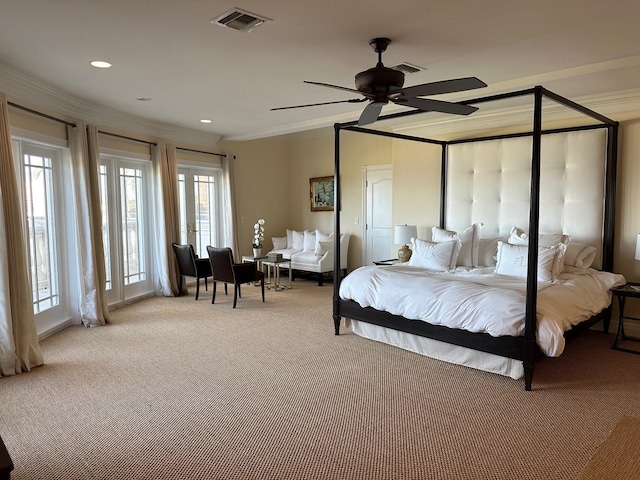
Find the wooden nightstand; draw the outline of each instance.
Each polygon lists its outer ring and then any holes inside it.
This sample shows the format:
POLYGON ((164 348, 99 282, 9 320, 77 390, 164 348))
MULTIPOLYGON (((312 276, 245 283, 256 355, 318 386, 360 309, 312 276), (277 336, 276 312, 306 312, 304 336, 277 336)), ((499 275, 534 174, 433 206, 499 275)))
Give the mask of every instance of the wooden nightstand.
POLYGON ((640 354, 640 351, 619 347, 618 344, 619 339, 640 342, 640 338, 636 338, 627 336, 624 331, 624 319, 640 321, 640 318, 627 316, 624 314, 626 299, 629 298, 640 298, 640 283, 631 282, 621 286, 612 288, 611 291, 618 299, 619 313, 619 318, 618 329, 612 349, 631 353, 640 354))

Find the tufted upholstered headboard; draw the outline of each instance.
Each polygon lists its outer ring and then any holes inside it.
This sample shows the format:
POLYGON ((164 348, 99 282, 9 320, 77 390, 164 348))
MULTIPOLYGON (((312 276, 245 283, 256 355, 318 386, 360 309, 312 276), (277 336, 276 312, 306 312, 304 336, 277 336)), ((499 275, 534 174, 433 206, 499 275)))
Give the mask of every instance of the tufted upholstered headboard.
MULTIPOLYGON (((529 204, 531 173, 532 138, 528 136, 448 145, 447 157, 445 228, 460 231, 477 222, 482 222, 481 237, 507 237, 512 227, 517 226, 527 230, 529 223, 529 204)), ((544 233, 569 233, 573 241, 589 244, 599 248, 595 264, 600 265, 602 249, 606 164, 606 129, 598 129, 542 135, 541 143, 540 206, 539 232, 544 233)))

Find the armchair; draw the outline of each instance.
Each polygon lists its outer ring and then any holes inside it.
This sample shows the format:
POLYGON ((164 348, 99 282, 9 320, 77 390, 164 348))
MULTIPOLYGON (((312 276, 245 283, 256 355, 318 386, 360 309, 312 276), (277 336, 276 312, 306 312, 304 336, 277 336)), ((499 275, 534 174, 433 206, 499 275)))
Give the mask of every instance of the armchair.
POLYGON ((265 302, 264 273, 257 270, 257 263, 234 263, 232 250, 228 247, 222 248, 207 246, 207 250, 213 275, 213 287, 212 304, 215 302, 217 282, 221 282, 234 285, 234 295, 233 308, 236 308, 237 298, 241 296, 241 285, 247 283, 260 281, 262 297, 262 301, 265 302))
POLYGON ((204 277, 205 283, 205 290, 208 290, 207 278, 212 276, 211 266, 208 259, 201 259, 196 257, 192 244, 182 244, 171 243, 178 263, 179 273, 179 292, 182 293, 183 282, 183 278, 187 276, 196 278, 196 291, 195 300, 198 300, 200 283, 200 279, 204 277))

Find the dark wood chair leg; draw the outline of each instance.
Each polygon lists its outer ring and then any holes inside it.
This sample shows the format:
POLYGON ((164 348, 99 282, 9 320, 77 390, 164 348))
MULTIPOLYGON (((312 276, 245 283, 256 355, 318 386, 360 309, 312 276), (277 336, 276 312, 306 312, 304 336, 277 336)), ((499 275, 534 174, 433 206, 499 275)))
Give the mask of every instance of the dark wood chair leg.
POLYGON ((196 280, 196 291, 195 300, 198 300, 199 294, 200 283, 200 279, 198 277, 196 280))
POLYGON ((207 277, 204 277, 205 285, 205 290, 208 291, 208 281, 207 277))
POLYGON ((228 295, 228 283, 225 283, 224 285, 225 291, 225 295, 228 295))
POLYGON ((265 300, 265 291, 264 278, 262 278, 261 281, 261 287, 262 301, 264 304, 265 300))
POLYGON ((235 310, 237 301, 239 289, 239 285, 235 285, 234 292, 234 298, 233 307, 235 310))
POLYGON ((210 303, 214 304, 216 295, 217 283, 218 282, 213 281, 213 287, 212 298, 212 302, 210 303))
POLYGON ((179 291, 178 295, 180 296, 182 295, 183 277, 181 274, 179 277, 179 291))
POLYGON ((241 285, 239 284, 238 283, 235 287, 236 290, 238 294, 238 297, 241 298, 241 285))

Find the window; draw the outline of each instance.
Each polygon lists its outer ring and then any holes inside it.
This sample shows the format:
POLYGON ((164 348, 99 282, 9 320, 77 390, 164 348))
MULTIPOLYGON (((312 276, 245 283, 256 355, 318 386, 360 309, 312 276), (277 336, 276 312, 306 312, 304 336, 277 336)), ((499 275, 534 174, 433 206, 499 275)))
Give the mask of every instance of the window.
POLYGON ((220 216, 219 210, 220 206, 219 171, 214 169, 197 169, 179 168, 178 183, 181 243, 188 243, 192 244, 197 255, 201 257, 207 257, 206 245, 217 246, 221 242, 220 216))
POLYGON ((102 227, 107 283, 107 301, 111 304, 118 303, 153 291, 151 266, 152 238, 149 232, 152 227, 150 211, 151 205, 151 170, 149 161, 141 161, 102 154, 99 169, 101 208, 102 212, 102 227))
POLYGON ((67 228, 66 223, 62 157, 64 152, 59 148, 40 145, 23 140, 13 140, 13 147, 20 195, 22 200, 27 259, 30 273, 33 306, 38 333, 48 329, 55 323, 66 320, 69 315, 69 292, 67 272, 69 268, 65 232, 67 228))

